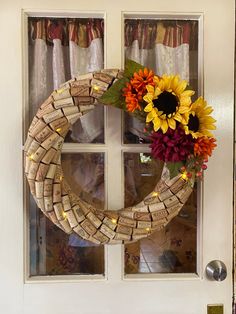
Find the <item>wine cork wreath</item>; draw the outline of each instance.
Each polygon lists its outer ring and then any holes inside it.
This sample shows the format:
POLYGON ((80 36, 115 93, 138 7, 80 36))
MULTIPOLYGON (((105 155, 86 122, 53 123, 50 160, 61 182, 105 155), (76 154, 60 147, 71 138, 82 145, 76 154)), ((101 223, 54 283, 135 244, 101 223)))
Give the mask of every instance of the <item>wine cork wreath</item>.
POLYGON ((66 182, 63 173, 61 165, 61 151, 64 139, 70 127, 81 117, 94 109, 99 102, 99 98, 123 75, 121 70, 107 69, 96 72, 78 76, 62 85, 59 89, 54 91, 40 107, 29 128, 27 139, 24 148, 25 173, 28 181, 31 193, 42 212, 56 225, 68 234, 74 233, 87 240, 96 244, 117 243, 124 243, 139 240, 165 227, 180 211, 192 192, 192 187, 180 174, 171 179, 162 177, 151 193, 135 206, 121 209, 116 211, 97 209, 77 196, 66 182))

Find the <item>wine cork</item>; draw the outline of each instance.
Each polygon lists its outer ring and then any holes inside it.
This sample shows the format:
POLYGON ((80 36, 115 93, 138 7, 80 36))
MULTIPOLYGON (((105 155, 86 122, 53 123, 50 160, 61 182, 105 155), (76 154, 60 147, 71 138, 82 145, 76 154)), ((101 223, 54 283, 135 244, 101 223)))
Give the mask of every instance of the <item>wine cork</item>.
POLYGON ((59 89, 53 92, 52 94, 54 101, 56 101, 62 99, 71 97, 70 92, 70 90, 66 87, 69 86, 69 84, 66 85, 68 86, 63 85, 65 86, 63 86, 59 89))
POLYGON ((28 134, 24 147, 24 151, 27 152, 33 140, 33 138, 29 135, 28 134))
POLYGON ((42 109, 39 109, 36 115, 38 115, 36 116, 40 119, 46 114, 50 113, 54 111, 54 108, 52 104, 50 103, 42 109))
POLYGON ((127 235, 131 235, 132 233, 133 228, 131 227, 124 226, 120 225, 118 225, 116 231, 118 233, 126 234, 127 235))
POLYGON ((113 80, 113 76, 112 76, 107 73, 97 72, 98 73, 94 73, 94 79, 96 79, 100 81, 102 81, 108 84, 111 84, 113 80))
POLYGON ((179 203, 179 202, 178 198, 174 195, 168 198, 169 199, 164 200, 164 203, 166 207, 170 207, 179 203))
POLYGON ((57 133, 54 133, 48 137, 41 145, 41 146, 47 150, 52 147, 54 143, 58 140, 59 136, 57 133))
POLYGON ((89 220, 86 219, 80 224, 83 229, 90 235, 92 235, 96 233, 97 229, 91 224, 89 220))
POLYGON ((40 145, 37 141, 33 140, 27 152, 27 155, 30 156, 31 156, 36 152, 40 145))
POLYGON ((50 148, 46 153, 43 158, 42 161, 43 163, 48 164, 50 163, 57 152, 54 148, 50 148))
POLYGON ((61 150, 62 146, 64 142, 64 138, 60 136, 56 139, 56 140, 52 146, 54 148, 57 150, 61 150))
POLYGON ((28 156, 25 156, 25 173, 28 174, 29 172, 29 171, 31 160, 28 156))
POLYGON ((57 166, 54 164, 50 164, 48 171, 46 175, 46 178, 51 179, 53 179, 55 175, 56 169, 57 166))
POLYGON ((38 134, 42 129, 44 129, 46 125, 41 119, 39 120, 38 120, 36 124, 32 127, 30 132, 28 133, 33 137, 35 137, 37 133, 38 134))
POLYGON ((68 123, 67 119, 64 117, 57 119, 50 123, 50 127, 54 130, 58 130, 56 129, 60 128, 68 123))
POLYGON ((59 184, 53 184, 53 203, 61 202, 61 185, 59 184))
POLYGON ((61 183, 63 176, 63 174, 61 166, 57 165, 56 170, 54 177, 54 183, 61 183))
POLYGON ((70 210, 66 212, 66 217, 71 227, 72 228, 76 227, 78 224, 78 223, 74 214, 72 210, 70 210))
POLYGON ((58 220, 62 220, 65 219, 65 215, 63 209, 62 203, 57 203, 53 205, 53 206, 56 216, 58 220))
POLYGON ((122 217, 120 217, 119 220, 119 224, 120 224, 132 227, 136 227, 136 221, 134 220, 122 217))
POLYGON ((64 195, 63 197, 62 195, 62 202, 64 210, 65 211, 67 211, 71 209, 71 207, 70 200, 68 195, 64 195))
POLYGON ((111 229, 104 224, 102 224, 101 228, 100 226, 100 231, 105 235, 111 239, 112 239, 114 238, 116 233, 111 229))
POLYGON ((38 121, 39 119, 35 116, 32 121, 29 128, 29 134, 31 131, 34 127, 38 121))
POLYGON ((71 125, 75 123, 82 115, 80 112, 75 114, 74 114, 66 116, 66 117, 68 121, 71 125))
POLYGON ((173 194, 169 189, 165 191, 160 194, 159 197, 160 200, 163 201, 167 199, 173 195, 173 194))
POLYGON ((44 142, 47 138, 53 134, 53 131, 47 126, 45 127, 39 132, 37 134, 35 137, 36 140, 40 143, 44 142))
POLYGON ((96 234, 93 235, 93 237, 99 241, 101 243, 105 243, 109 241, 109 238, 104 235, 104 234, 99 231, 97 231, 96 234))
POLYGON ((36 152, 32 155, 32 160, 34 160, 36 162, 40 162, 43 157, 46 153, 46 150, 40 146, 39 147, 36 152))
POLYGON ((74 205, 76 206, 72 206, 74 207, 72 208, 76 217, 76 218, 79 223, 83 221, 84 219, 85 221, 85 217, 82 211, 79 206, 80 205, 74 205))
MULTIPOLYGON (((57 129, 56 132, 64 139, 70 128, 70 126, 68 122, 67 123, 67 124, 57 129)), ((62 143, 63 145, 63 142, 62 143)))
POLYGON ((120 233, 116 233, 115 237, 113 238, 116 240, 124 240, 128 241, 132 238, 130 237, 132 236, 124 234, 120 233))
POLYGON ((93 225, 97 228, 99 228, 102 223, 102 221, 100 221, 91 211, 86 217, 88 218, 93 225))
POLYGON ((110 85, 100 80, 96 79, 92 79, 91 84, 92 88, 96 91, 106 91, 109 86, 110 85))
POLYGON ((44 182, 44 190, 43 194, 45 197, 52 196, 53 190, 53 180, 51 179, 45 179, 44 182))
POLYGON ((36 181, 35 183, 36 197, 40 199, 41 198, 43 198, 44 184, 45 183, 41 182, 36 181))
POLYGON ((152 220, 155 221, 161 219, 162 219, 168 216, 168 212, 165 210, 159 210, 155 212, 152 212, 151 217, 152 215, 152 220))
POLYGON ((54 101, 54 106, 57 110, 58 109, 65 107, 74 106, 73 98, 71 97, 67 97, 69 98, 65 98, 57 100, 54 101))
POLYGON ((78 225, 73 229, 75 233, 77 233, 80 237, 84 239, 88 239, 89 238, 89 234, 79 225, 78 225))
POLYGON ((57 165, 60 165, 61 163, 61 151, 57 151, 53 158, 51 162, 57 165))
POLYGON ((39 165, 40 164, 32 161, 31 161, 29 169, 29 172, 27 178, 29 179, 33 179, 31 180, 35 179, 39 165))
POLYGON ((105 217, 103 221, 103 223, 109 227, 110 229, 115 230, 115 229, 117 226, 117 221, 116 219, 112 220, 107 217, 105 217))
POLYGON ((65 116, 66 114, 66 116, 74 114, 79 112, 79 108, 76 106, 71 106, 69 107, 63 108, 62 110, 65 116))
POLYGON ((37 171, 36 180, 38 181, 42 181, 44 180, 49 169, 49 165, 47 165, 40 163, 37 171))
POLYGON ((135 214, 134 216, 135 220, 150 221, 151 219, 151 215, 148 213, 144 213, 136 212, 133 214, 135 214))
POLYGON ((73 97, 76 96, 89 96, 90 92, 90 90, 89 86, 84 85, 80 85, 78 86, 72 86, 71 89, 71 94, 73 97))
POLYGON ((44 199, 44 203, 45 209, 48 213, 49 212, 53 210, 53 203, 52 196, 45 196, 44 199))
POLYGON ((54 110, 53 112, 46 114, 43 116, 44 121, 48 124, 54 121, 55 120, 59 119, 59 118, 63 117, 63 114, 61 110, 54 110))
POLYGON ((80 112, 82 112, 83 113, 94 109, 96 107, 93 105, 86 105, 80 104, 79 106, 80 112))
POLYGON ((149 207, 149 211, 152 212, 165 209, 165 206, 163 202, 159 202, 159 203, 150 204, 148 207, 149 207))

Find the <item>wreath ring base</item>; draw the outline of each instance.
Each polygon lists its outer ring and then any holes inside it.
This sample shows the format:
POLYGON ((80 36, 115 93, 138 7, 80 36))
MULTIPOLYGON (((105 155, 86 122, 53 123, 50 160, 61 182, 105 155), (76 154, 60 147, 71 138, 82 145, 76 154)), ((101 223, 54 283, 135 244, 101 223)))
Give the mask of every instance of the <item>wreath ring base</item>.
POLYGON ((168 175, 168 171, 164 171, 162 176, 151 193, 147 196, 137 205, 115 211, 97 209, 77 196, 71 189, 64 177, 61 165, 61 151, 65 136, 72 125, 85 114, 94 109, 103 93, 111 87, 122 75, 122 71, 115 69, 107 69, 100 71, 78 76, 62 85, 59 89, 54 91, 40 107, 29 128, 24 150, 25 174, 29 183, 30 191, 42 212, 56 225, 68 234, 75 233, 84 239, 97 244, 111 244, 132 242, 144 238, 166 226, 180 211, 192 192, 192 186, 180 175, 170 179, 168 175))

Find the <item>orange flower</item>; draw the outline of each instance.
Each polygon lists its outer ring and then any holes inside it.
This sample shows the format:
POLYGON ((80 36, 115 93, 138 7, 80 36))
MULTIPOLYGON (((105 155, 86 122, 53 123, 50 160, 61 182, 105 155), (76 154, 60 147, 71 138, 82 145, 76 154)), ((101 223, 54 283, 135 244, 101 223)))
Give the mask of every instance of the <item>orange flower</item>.
POLYGON ((201 156, 208 161, 208 157, 212 155, 212 153, 213 149, 217 146, 216 144, 216 140, 213 138, 204 137, 200 137, 196 139, 194 146, 194 155, 197 156, 201 156))
POLYGON ((154 86, 154 82, 153 81, 154 75, 153 71, 146 68, 142 69, 144 70, 140 69, 137 74, 137 72, 134 73, 133 77, 130 82, 133 87, 137 92, 141 92, 143 94, 145 91, 146 93, 146 85, 150 85, 154 86))
POLYGON ((138 96, 140 95, 135 91, 130 83, 127 83, 126 88, 123 89, 125 98, 126 106, 127 111, 132 112, 133 112, 136 110, 141 110, 141 105, 140 107, 139 101, 143 100, 142 99, 142 96, 138 96))
POLYGON ((125 96, 126 107, 127 111, 133 112, 136 110, 141 110, 141 106, 140 104, 142 103, 144 94, 147 92, 146 87, 148 84, 153 86, 154 84, 153 80, 154 76, 154 74, 152 70, 148 70, 147 68, 142 69, 144 70, 140 69, 139 71, 134 73, 129 83, 127 83, 125 88, 123 90, 123 96, 125 96))

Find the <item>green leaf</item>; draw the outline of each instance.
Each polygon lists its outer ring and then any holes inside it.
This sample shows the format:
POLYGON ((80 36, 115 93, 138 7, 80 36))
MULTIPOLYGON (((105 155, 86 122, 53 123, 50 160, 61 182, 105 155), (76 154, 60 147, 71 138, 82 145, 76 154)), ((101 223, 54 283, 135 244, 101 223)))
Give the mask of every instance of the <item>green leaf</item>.
POLYGON ((125 101, 122 90, 126 85, 126 84, 129 80, 127 78, 123 77, 116 82, 99 98, 99 102, 105 105, 111 105, 118 108, 125 110, 126 106, 125 101))
POLYGON ((179 174, 180 170, 180 169, 184 164, 184 163, 180 161, 181 162, 174 162, 176 163, 171 162, 167 162, 166 165, 170 173, 170 179, 171 179, 179 174))
POLYGON ((144 66, 140 65, 142 64, 136 63, 136 62, 129 59, 127 59, 125 65, 124 76, 130 79, 133 76, 134 72, 138 72, 140 69, 144 69, 144 66))

